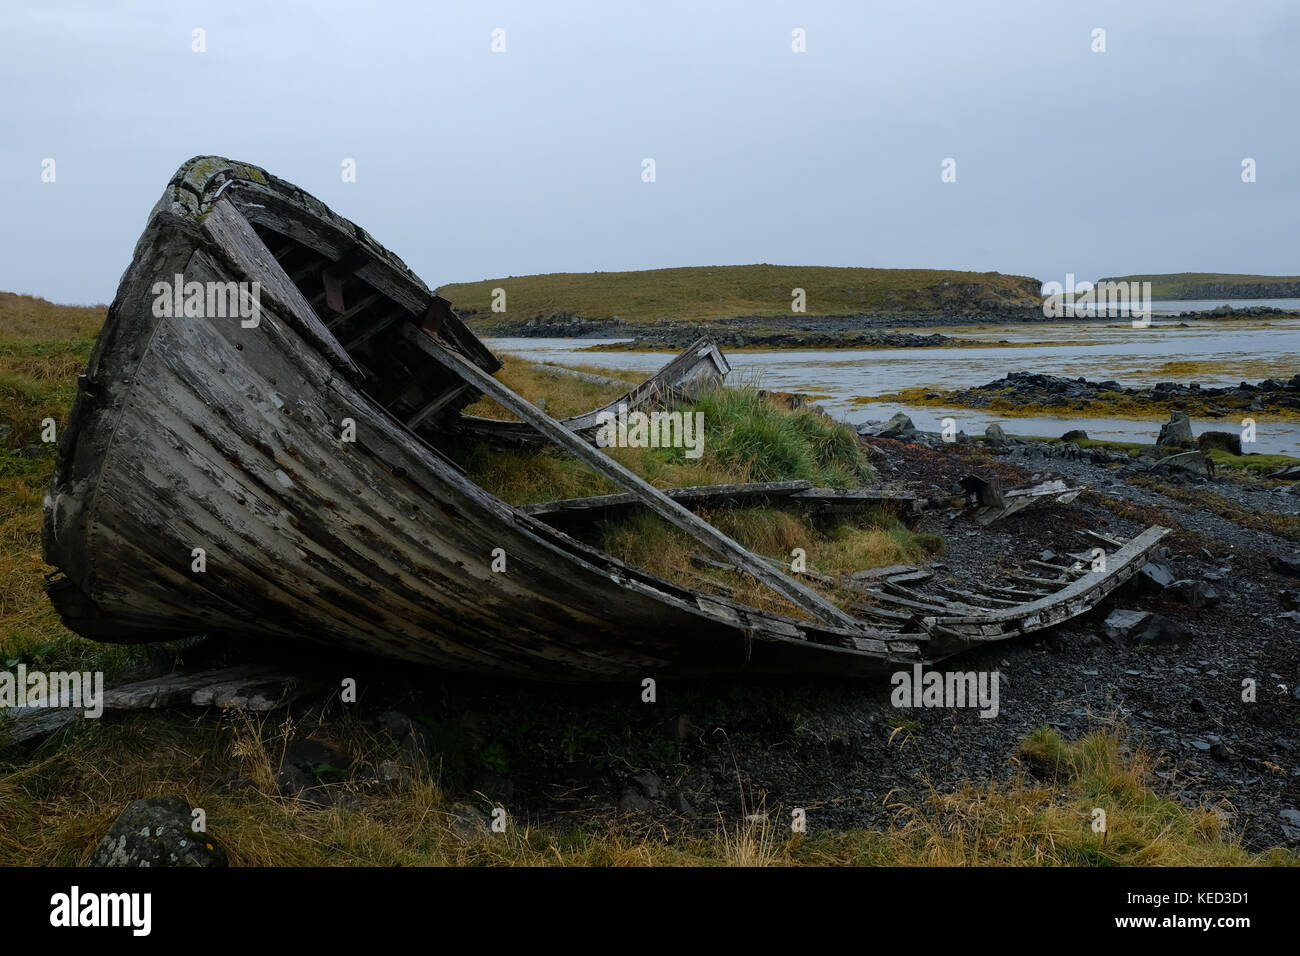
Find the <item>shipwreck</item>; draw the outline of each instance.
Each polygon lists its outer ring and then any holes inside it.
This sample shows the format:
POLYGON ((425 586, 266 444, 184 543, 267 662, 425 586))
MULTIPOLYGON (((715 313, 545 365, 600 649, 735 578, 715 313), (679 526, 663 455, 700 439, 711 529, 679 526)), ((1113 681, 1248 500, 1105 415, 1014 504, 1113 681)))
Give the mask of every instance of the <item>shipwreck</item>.
MULTIPOLYGON (((302 191, 254 166, 206 156, 182 165, 150 215, 83 376, 62 442, 43 521, 48 595, 70 630, 102 642, 139 642, 224 633, 269 642, 317 642, 460 671, 561 681, 759 673, 865 676, 1044 628, 1085 611, 1136 572, 1166 530, 1154 527, 1128 541, 1098 536, 1104 571, 1086 553, 957 588, 921 568, 880 568, 831 582, 862 595, 846 610, 818 592, 816 574, 796 575, 741 546, 691 510, 723 501, 774 500, 810 510, 846 510, 889 501, 906 511, 926 502, 888 489, 830 490, 794 482, 659 491, 603 453, 592 441, 601 410, 671 402, 722 379, 730 368, 715 344, 703 338, 648 381, 599 410, 557 421, 494 378, 501 363, 440 297, 366 232, 302 191), (754 577, 791 602, 788 617, 654 576, 579 540, 572 525, 628 508, 649 508, 699 541, 699 559, 754 577), (555 444, 614 482, 623 493, 516 508, 478 487, 445 452, 449 440, 555 444), (226 289, 226 317, 196 316, 185 288, 226 289), (461 413, 486 394, 519 420, 495 421, 461 413), (491 569, 496 554, 508 556, 507 573, 491 569)), ((980 500, 986 511, 1027 504, 999 491, 980 500)))

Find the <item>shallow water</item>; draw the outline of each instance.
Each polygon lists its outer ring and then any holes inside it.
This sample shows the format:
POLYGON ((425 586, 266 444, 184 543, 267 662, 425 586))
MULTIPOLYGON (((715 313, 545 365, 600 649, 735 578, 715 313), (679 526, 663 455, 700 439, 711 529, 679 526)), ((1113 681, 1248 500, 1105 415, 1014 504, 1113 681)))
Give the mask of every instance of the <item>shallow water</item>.
POLYGON ((1235 309, 1258 307, 1265 307, 1300 311, 1300 298, 1273 298, 1242 300, 1237 299, 1197 300, 1165 300, 1155 299, 1152 304, 1154 313, 1176 313, 1182 311, 1209 311, 1226 304, 1235 309))
MULTIPOLYGON (((1300 320, 1240 321, 1205 321, 1186 327, 1156 321, 1148 329, 1134 329, 1128 324, 1049 324, 1009 327, 968 327, 935 330, 959 337, 1009 342, 1006 346, 859 350, 800 350, 727 353, 736 377, 771 389, 815 394, 825 410, 852 423, 886 419, 900 409, 910 415, 918 427, 937 431, 940 419, 951 416, 966 433, 980 434, 988 422, 996 421, 1012 434, 1054 436, 1081 427, 1093 438, 1154 442, 1162 421, 1052 417, 998 419, 983 411, 904 406, 880 402, 861 404, 853 400, 922 385, 942 390, 985 384, 1015 370, 1100 380, 1114 379, 1127 387, 1142 387, 1160 381, 1198 382, 1205 386, 1224 386, 1271 377, 1287 379, 1300 372, 1300 320), (1193 371, 1169 363, 1207 363, 1193 371)), ((579 351, 604 340, 511 338, 488 340, 489 347, 533 360, 631 369, 650 374, 668 361, 665 353, 579 351)), ((1300 423, 1258 422, 1254 452, 1300 455, 1300 423)), ((1194 432, 1238 429, 1238 421, 1204 419, 1194 422, 1194 432)))

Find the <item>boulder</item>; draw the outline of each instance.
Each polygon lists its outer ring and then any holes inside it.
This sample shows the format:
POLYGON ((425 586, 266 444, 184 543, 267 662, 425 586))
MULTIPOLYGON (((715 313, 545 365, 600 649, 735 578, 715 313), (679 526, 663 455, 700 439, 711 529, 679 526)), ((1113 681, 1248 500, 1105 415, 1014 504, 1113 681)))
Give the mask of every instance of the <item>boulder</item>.
POLYGON ((1290 555, 1270 557, 1269 563, 1273 570, 1288 576, 1300 577, 1300 553, 1295 553, 1290 555))
POLYGON ((1086 440, 1088 436, 1085 430, 1079 429, 1070 430, 1063 434, 1061 440, 1064 442, 1076 442, 1080 440, 1086 440))
POLYGON ((859 434, 867 434, 877 437, 897 439, 907 439, 915 436, 917 431, 912 421, 906 414, 899 412, 894 415, 883 425, 873 428, 866 426, 859 430, 859 434))
POLYGON ((1211 477, 1212 473, 1211 465, 1208 459, 1199 451, 1189 451, 1158 459, 1145 470, 1155 473, 1180 476, 1185 475, 1200 477, 1211 477))
POLYGON ((1191 579, 1183 579, 1174 582, 1166 588, 1166 593, 1194 608, 1208 608, 1215 607, 1220 601, 1219 593, 1210 585, 1202 581, 1191 579))
POLYGON ((1140 569, 1136 580, 1141 590, 1147 593, 1159 593, 1173 585, 1176 579, 1172 570, 1168 565, 1159 561, 1153 560, 1145 563, 1140 569))
POLYGON ((291 798, 295 797, 319 806, 329 806, 338 801, 339 789, 336 785, 347 779, 352 763, 351 759, 328 745, 309 739, 296 739, 286 748, 277 775, 277 785, 281 795, 291 798))
POLYGON ((662 782, 658 776, 652 773, 645 773, 633 777, 632 781, 648 799, 656 800, 662 796, 662 782))
POLYGON ((652 802, 633 786, 627 786, 624 790, 618 803, 618 809, 625 812, 646 812, 653 808, 652 802))
POLYGON ((1157 444, 1162 446, 1191 447, 1194 443, 1190 419, 1186 412, 1176 410, 1171 412, 1171 416, 1169 422, 1162 426, 1159 435, 1157 444))
POLYGON ((1182 641, 1186 636, 1185 632, 1175 624, 1162 616, 1150 612, 1116 609, 1104 620, 1103 629, 1106 637, 1118 644, 1126 645, 1149 644, 1182 641))
POLYGON ((988 447, 995 448, 1003 448, 1007 446, 1008 442, 1007 437, 1003 429, 997 423, 991 423, 986 428, 984 436, 985 443, 988 447))
POLYGON ((1232 432, 1218 431, 1207 431, 1198 436, 1196 441, 1198 449, 1203 453, 1207 453, 1211 450, 1219 450, 1238 456, 1242 454, 1242 448, 1240 435, 1232 432))
POLYGON ((448 811, 448 827, 452 834, 464 842, 471 842, 491 833, 491 819, 488 814, 468 802, 458 802, 451 805, 448 811))
POLYGON ((123 811, 97 846, 87 862, 87 866, 102 867, 211 867, 224 866, 227 862, 225 854, 206 833, 196 833, 191 829, 194 821, 191 807, 180 796, 135 800, 123 811))

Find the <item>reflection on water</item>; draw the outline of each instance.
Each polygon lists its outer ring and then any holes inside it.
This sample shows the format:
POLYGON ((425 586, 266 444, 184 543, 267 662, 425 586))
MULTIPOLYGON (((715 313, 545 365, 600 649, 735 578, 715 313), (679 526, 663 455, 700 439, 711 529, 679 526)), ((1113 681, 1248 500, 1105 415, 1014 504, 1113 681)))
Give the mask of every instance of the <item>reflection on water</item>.
MULTIPOLYGON (((933 348, 870 350, 809 350, 727 353, 737 376, 771 389, 813 393, 829 413, 852 422, 886 418, 902 409, 921 427, 937 431, 939 418, 953 417, 967 433, 980 434, 989 421, 997 420, 1012 433, 1055 436, 1074 428, 1084 428, 1091 437, 1154 442, 1161 422, 1049 417, 998 420, 976 410, 915 408, 882 403, 854 404, 854 398, 921 386, 945 389, 982 385, 1015 370, 1098 380, 1115 379, 1125 386, 1139 387, 1170 380, 1198 382, 1204 386, 1223 386, 1270 377, 1288 379, 1300 371, 1300 319, 1248 324, 1235 321, 1197 323, 1187 328, 1166 324, 1144 329, 1108 325, 1047 324, 986 329, 982 335, 967 326, 959 331, 968 337, 1010 341, 1009 345, 984 348, 933 348), (1162 369, 1174 362, 1208 363, 1205 369, 1162 369), (1015 342, 1056 342, 1037 347, 1015 342)), ((668 360, 666 353, 592 353, 579 350, 605 340, 515 339, 487 340, 493 350, 517 354, 531 360, 621 368, 652 374, 668 360)), ((1300 424, 1259 422, 1254 452, 1300 454, 1300 424)), ((1239 421, 1206 419, 1194 422, 1194 431, 1238 429, 1239 421)))

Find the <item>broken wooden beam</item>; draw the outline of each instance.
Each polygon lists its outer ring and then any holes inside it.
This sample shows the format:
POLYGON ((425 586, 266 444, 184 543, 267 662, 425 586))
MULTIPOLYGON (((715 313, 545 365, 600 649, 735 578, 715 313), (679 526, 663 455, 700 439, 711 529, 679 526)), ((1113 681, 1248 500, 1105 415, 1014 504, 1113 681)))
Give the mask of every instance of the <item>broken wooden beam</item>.
POLYGON ((1003 610, 962 615, 925 617, 922 624, 931 635, 954 637, 967 642, 985 640, 1029 632, 1060 623, 1088 610, 1137 573, 1147 556, 1170 531, 1160 526, 1151 526, 1108 557, 1106 570, 1086 572, 1051 595, 1003 610))
MULTIPOLYGON (((592 441, 605 417, 617 415, 621 408, 630 411, 681 400, 722 381, 730 371, 730 366, 716 344, 705 335, 683 351, 652 376, 612 401, 582 414, 563 419, 561 425, 585 440, 592 441)), ((544 440, 527 422, 501 420, 463 415, 456 422, 458 429, 481 439, 508 444, 534 444, 544 440)))
MULTIPOLYGON (((103 713, 165 708, 186 704, 258 711, 267 711, 286 704, 310 690, 314 683, 271 666, 240 665, 207 671, 169 674, 104 690, 100 703, 103 713)), ((55 706, 55 701, 41 700, 0 712, 0 739, 7 738, 10 743, 22 743, 49 735, 85 716, 86 706, 55 706)))
MULTIPOLYGON (((812 482, 804 480, 790 481, 694 486, 662 490, 665 495, 685 505, 705 507, 750 503, 784 497, 812 488, 812 482)), ((608 517, 611 512, 629 510, 644 504, 637 494, 621 493, 550 501, 521 506, 520 510, 530 515, 551 518, 574 515, 586 515, 592 517, 608 517)))
POLYGON ((910 514, 920 511, 921 499, 918 495, 904 490, 880 488, 837 489, 833 488, 812 488, 789 497, 789 501, 803 506, 806 510, 817 513, 855 513, 870 507, 887 507, 905 514, 910 514))

